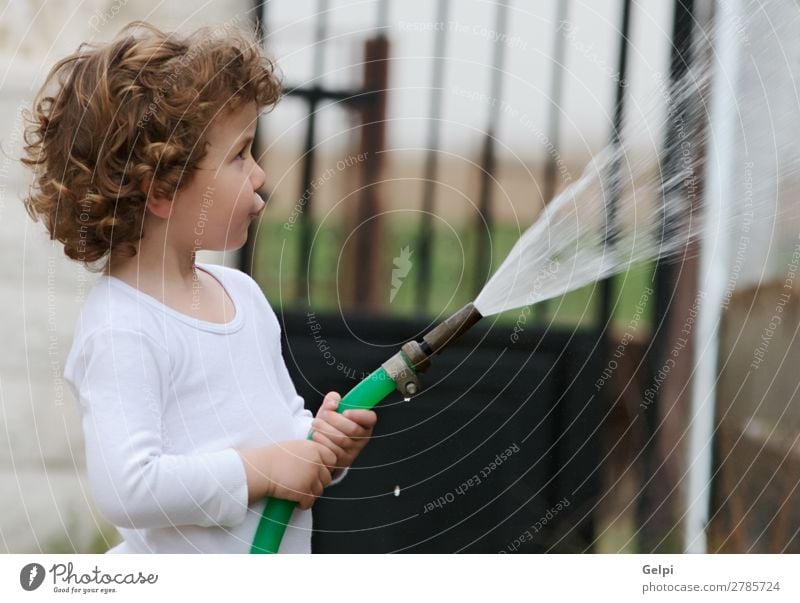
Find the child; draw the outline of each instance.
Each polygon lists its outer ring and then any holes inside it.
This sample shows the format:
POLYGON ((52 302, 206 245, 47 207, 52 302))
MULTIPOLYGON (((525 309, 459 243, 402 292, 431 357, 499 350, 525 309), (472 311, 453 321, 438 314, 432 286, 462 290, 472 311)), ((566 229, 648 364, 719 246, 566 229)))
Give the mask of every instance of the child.
POLYGON ((98 511, 119 528, 124 541, 109 552, 164 553, 248 553, 268 495, 299 502, 279 552, 310 552, 311 506, 327 485, 339 481, 370 438, 376 419, 374 411, 335 412, 339 394, 328 393, 314 421, 291 382, 280 352, 280 324, 260 288, 248 275, 231 268, 194 262, 197 249, 236 250, 245 243, 250 222, 259 216, 265 204, 258 194, 266 176, 250 153, 259 111, 277 101, 281 90, 272 65, 252 36, 232 30, 221 36, 207 27, 187 36, 164 33, 144 22, 133 22, 109 45, 82 47, 53 67, 28 116, 24 162, 37 173, 25 205, 34 221, 41 217, 52 238, 64 243, 66 256, 102 273, 83 305, 63 374, 80 405, 89 479, 98 511), (313 426, 313 442, 305 439, 313 426))

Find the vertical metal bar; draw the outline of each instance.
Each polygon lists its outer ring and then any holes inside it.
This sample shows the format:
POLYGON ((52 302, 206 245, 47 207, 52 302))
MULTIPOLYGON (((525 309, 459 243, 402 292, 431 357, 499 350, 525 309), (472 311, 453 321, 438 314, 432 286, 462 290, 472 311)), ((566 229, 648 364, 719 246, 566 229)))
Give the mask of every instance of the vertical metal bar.
POLYGON ((492 54, 492 68, 489 91, 490 98, 487 129, 484 140, 481 163, 481 180, 479 198, 479 214, 476 221, 476 243, 474 263, 474 280, 473 285, 474 295, 478 294, 489 276, 491 251, 490 246, 490 236, 492 228, 492 214, 491 210, 492 192, 492 185, 496 168, 495 140, 497 133, 500 111, 505 53, 505 34, 507 29, 508 11, 511 1, 497 3, 495 14, 495 30, 498 34, 492 54))
POLYGON ((304 147, 301 198, 305 199, 300 220, 300 236, 298 240, 299 249, 296 276, 296 297, 300 299, 308 296, 308 283, 310 276, 310 253, 313 226, 312 219, 313 191, 311 186, 314 170, 316 127, 318 106, 322 98, 320 81, 323 71, 324 62, 323 43, 327 38, 329 0, 318 0, 317 5, 315 44, 312 75, 313 81, 308 101, 308 117, 304 147))
MULTIPOLYGON (((244 246, 238 252, 237 264, 239 269, 247 274, 252 276, 254 267, 254 255, 257 249, 256 239, 257 235, 258 225, 258 221, 253 221, 250 225, 247 239, 244 246)), ((253 4, 253 20, 257 38, 263 48, 265 29, 264 22, 266 14, 266 2, 263 0, 255 0, 253 4)), ((253 144, 253 153, 257 161, 260 160, 263 150, 259 144, 261 129, 261 124, 259 119, 256 124, 255 137, 253 144)), ((267 197, 262 194, 262 197, 267 198, 267 197)), ((262 189, 259 193, 263 193, 262 189)))
MULTIPOLYGON (((606 252, 616 244, 617 230, 617 214, 622 182, 621 176, 623 165, 623 159, 618 152, 621 148, 621 133, 624 122, 625 83, 627 70, 627 59, 629 43, 631 0, 622 0, 622 12, 620 30, 620 39, 615 107, 612 136, 612 145, 616 154, 615 159, 611 168, 608 207, 608 217, 606 243, 606 252)), ((612 278, 608 278, 601 282, 601 296, 599 329, 607 335, 612 316, 611 297, 612 278)))
MULTIPOLYGON (((566 37, 557 29, 553 45, 551 78, 549 95, 551 100, 548 121, 548 140, 554 150, 547 156, 544 174, 543 200, 545 204, 549 203, 555 194, 558 163, 556 155, 560 138, 560 131, 562 108, 564 61, 565 55, 566 37)), ((569 0, 557 0, 557 22, 559 26, 568 20, 569 0)))
MULTIPOLYGON (((652 398, 643 419, 643 439, 646 443, 641 453, 643 472, 649 478, 640 491, 636 512, 639 531, 638 548, 640 552, 676 552, 664 546, 669 533, 677 525, 680 511, 675 508, 676 493, 680 480, 676 476, 682 472, 673 456, 665 455, 664 451, 677 448, 683 436, 675 436, 684 428, 687 417, 683 416, 678 399, 692 374, 689 347, 673 361, 672 368, 652 398)), ((682 262, 680 273, 674 264, 657 261, 654 274, 655 304, 653 321, 654 331, 646 365, 648 383, 652 383, 665 361, 669 344, 675 343, 679 337, 692 337, 681 332, 695 292, 697 275, 695 259, 682 262), (670 311, 670 305, 673 295, 678 303, 678 312, 670 311)), ((683 158, 678 143, 680 136, 687 136, 685 129, 692 129, 689 100, 678 88, 690 66, 694 23, 694 0, 675 0, 670 65, 670 102, 676 101, 675 107, 668 106, 665 138, 664 181, 681 171, 683 158)), ((687 194, 684 182, 672 189, 663 191, 662 202, 687 194)), ((665 224, 662 236, 669 237, 674 225, 665 224)))
POLYGON ((383 227, 381 212, 381 199, 379 185, 385 149, 386 106, 388 83, 388 68, 389 40, 380 32, 376 37, 368 39, 365 44, 364 77, 365 94, 361 106, 361 148, 366 157, 362 165, 363 185, 359 193, 354 237, 356 252, 351 266, 354 288, 351 298, 355 307, 375 313, 381 305, 380 292, 386 291, 380 282, 380 251, 383 227))
MULTIPOLYGON (((692 37, 694 21, 694 0, 675 0, 670 63, 670 98, 678 98, 678 85, 687 72, 692 59, 691 55, 692 37)), ((688 124, 688 94, 680 100, 668 124, 664 145, 666 150, 665 157, 665 179, 672 173, 680 169, 681 153, 676 144, 679 134, 678 123, 688 124)), ((674 265, 666 261, 658 260, 655 269, 656 299, 655 316, 656 324, 661 324, 666 318, 669 308, 669 294, 673 281, 674 265)), ((669 229, 675 225, 665 224, 665 237, 670 235, 669 229)))
MULTIPOLYGON (((561 25, 567 22, 569 11, 569 0, 556 0, 557 7, 556 28, 552 53, 552 67, 550 85, 550 105, 547 137, 552 149, 547 155, 544 173, 543 204, 549 203, 555 195, 559 155, 559 148, 562 114, 563 80, 565 58, 566 36, 561 33, 561 25)), ((548 300, 544 300, 536 305, 535 318, 540 321, 546 316, 549 304, 548 300)))
POLYGON ((417 244, 419 263, 419 270, 417 274, 417 311, 426 312, 429 301, 431 274, 432 224, 432 216, 435 194, 435 181, 438 171, 438 160, 440 141, 442 105, 442 91, 444 75, 444 64, 448 29, 446 25, 449 6, 449 0, 437 0, 437 18, 439 23, 443 23, 442 31, 435 31, 434 60, 430 86, 431 92, 429 110, 430 126, 428 130, 426 163, 424 177, 421 221, 417 244))
POLYGON ((380 242, 383 237, 383 221, 380 216, 381 202, 379 183, 383 165, 386 135, 386 106, 389 86, 388 77, 389 40, 387 36, 389 12, 389 0, 378 0, 375 34, 364 43, 364 64, 363 81, 364 93, 359 103, 361 122, 361 151, 367 155, 362 168, 363 183, 358 200, 355 240, 355 264, 350 267, 353 287, 349 297, 353 307, 375 313, 381 305, 378 293, 385 289, 380 286, 379 272, 381 256, 380 242))
POLYGON ((265 29, 264 21, 266 16, 266 0, 254 0, 253 5, 253 17, 256 34, 259 41, 263 46, 264 41, 265 29))

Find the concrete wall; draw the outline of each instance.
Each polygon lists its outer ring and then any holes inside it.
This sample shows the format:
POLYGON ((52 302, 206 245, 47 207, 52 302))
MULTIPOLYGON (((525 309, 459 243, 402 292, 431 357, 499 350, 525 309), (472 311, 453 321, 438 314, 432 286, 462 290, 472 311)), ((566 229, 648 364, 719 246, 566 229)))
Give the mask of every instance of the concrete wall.
POLYGON ((99 524, 89 508, 83 465, 83 454, 78 411, 61 377, 81 299, 92 285, 84 270, 65 258, 60 248, 50 243, 42 225, 31 222, 20 200, 28 184, 29 176, 14 158, 19 156, 22 126, 20 109, 29 95, 29 79, 22 70, 7 76, 0 102, 0 114, 14 117, 2 121, 3 150, 11 155, 2 157, 0 212, 0 246, 3 260, 0 264, 0 307, 2 311, 0 329, 3 351, 0 355, 0 395, 3 428, 0 432, 0 489, 5 493, 0 504, 0 531, 4 551, 19 553, 70 547, 76 550, 86 550, 99 524))

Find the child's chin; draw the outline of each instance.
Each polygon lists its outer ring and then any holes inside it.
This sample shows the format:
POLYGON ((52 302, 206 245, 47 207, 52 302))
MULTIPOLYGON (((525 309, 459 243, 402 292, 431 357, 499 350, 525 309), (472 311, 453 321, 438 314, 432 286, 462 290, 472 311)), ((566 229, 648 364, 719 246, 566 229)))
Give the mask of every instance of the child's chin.
POLYGON ((231 252, 239 250, 243 248, 246 241, 246 236, 245 239, 240 242, 233 241, 227 241, 226 243, 222 243, 213 245, 207 245, 203 246, 200 250, 210 251, 217 252, 231 252))

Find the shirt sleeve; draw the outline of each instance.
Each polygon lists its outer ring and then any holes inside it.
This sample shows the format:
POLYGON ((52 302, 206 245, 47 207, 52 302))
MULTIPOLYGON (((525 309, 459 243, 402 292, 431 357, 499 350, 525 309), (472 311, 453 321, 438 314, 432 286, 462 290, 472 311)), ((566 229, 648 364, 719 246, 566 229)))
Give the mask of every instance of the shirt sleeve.
POLYGON ((166 454, 162 448, 161 426, 163 405, 170 387, 168 352, 145 334, 110 327, 89 336, 83 345, 76 362, 65 371, 65 377, 72 387, 80 404, 85 441, 87 473, 98 511, 113 524, 125 528, 153 528, 183 525, 216 526, 236 526, 244 521, 247 511, 248 492, 243 461, 234 449, 194 454, 166 454))

